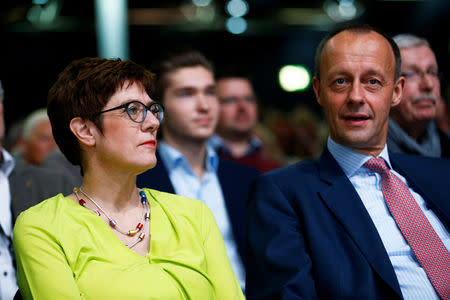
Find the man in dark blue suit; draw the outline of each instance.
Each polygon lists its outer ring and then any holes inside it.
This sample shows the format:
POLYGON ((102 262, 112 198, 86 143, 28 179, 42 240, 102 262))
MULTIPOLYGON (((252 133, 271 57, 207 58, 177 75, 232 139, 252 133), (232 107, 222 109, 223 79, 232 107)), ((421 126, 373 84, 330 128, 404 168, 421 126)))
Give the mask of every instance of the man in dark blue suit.
POLYGON ((161 128, 162 138, 158 143, 157 157, 158 161, 156 167, 138 176, 137 183, 139 187, 148 187, 204 201, 212 211, 222 235, 230 262, 243 289, 245 288, 245 211, 249 188, 252 181, 258 174, 256 170, 233 162, 220 159, 207 142, 214 132, 219 116, 219 104, 215 91, 215 82, 211 64, 206 59, 203 55, 196 51, 184 51, 170 54, 156 65, 154 70, 158 77, 157 81, 155 98, 160 99, 165 108, 166 116, 161 128))
MULTIPOLYGON (((405 80, 400 74, 401 61, 398 48, 390 38, 369 26, 353 25, 329 33, 319 45, 316 55, 316 72, 313 83, 317 100, 323 108, 329 127, 330 137, 321 157, 316 161, 303 162, 260 175, 252 190, 248 211, 248 240, 247 299, 434 299, 445 298, 450 294, 449 259, 450 191, 448 180, 450 161, 389 153, 386 144, 389 110, 400 101, 405 80), (408 192, 410 204, 416 202, 414 212, 421 211, 438 242, 442 255, 433 258, 431 252, 425 252, 425 259, 432 261, 445 257, 444 263, 437 267, 441 281, 433 281, 436 274, 429 275, 429 267, 424 267, 416 256, 418 249, 429 244, 426 240, 410 244, 410 233, 402 233, 406 218, 397 220, 391 213, 390 195, 385 196, 387 178, 403 182, 402 187, 408 192), (389 170, 389 178, 368 168, 373 160, 382 162, 389 170)), ((421 225, 411 229, 414 236, 421 225)))

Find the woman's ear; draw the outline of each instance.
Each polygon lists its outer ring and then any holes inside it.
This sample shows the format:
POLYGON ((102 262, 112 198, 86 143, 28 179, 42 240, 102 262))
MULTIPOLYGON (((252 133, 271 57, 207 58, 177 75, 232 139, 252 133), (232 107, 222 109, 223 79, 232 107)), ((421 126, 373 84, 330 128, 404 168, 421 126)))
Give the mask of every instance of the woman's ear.
POLYGON ((70 122, 70 129, 80 142, 82 144, 83 144, 87 146, 95 146, 96 142, 95 136, 95 132, 97 129, 95 125, 90 121, 84 119, 80 117, 74 117, 70 122))

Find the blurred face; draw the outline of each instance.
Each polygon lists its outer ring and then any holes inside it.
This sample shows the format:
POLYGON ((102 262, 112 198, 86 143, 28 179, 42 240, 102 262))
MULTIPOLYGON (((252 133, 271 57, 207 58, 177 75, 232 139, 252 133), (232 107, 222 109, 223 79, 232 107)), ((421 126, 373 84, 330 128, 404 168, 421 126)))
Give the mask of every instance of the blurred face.
POLYGON ((234 78, 226 78, 217 81, 217 93, 220 103, 220 115, 217 128, 217 132, 225 137, 230 136, 242 136, 246 137, 250 136, 253 128, 257 121, 258 107, 257 109, 256 97, 250 82, 244 78, 234 78))
MULTIPOLYGON (((96 148, 97 156, 104 164, 115 168, 131 170, 137 175, 155 166, 156 162, 155 152, 156 146, 156 135, 160 124, 156 117, 148 111, 144 122, 140 123, 133 122, 129 117, 125 109, 119 109, 101 114, 103 129, 103 134, 97 133, 96 148)), ((140 85, 136 84, 129 86, 126 82, 123 87, 114 94, 106 105, 103 110, 107 110, 134 100, 139 101, 148 106, 150 103, 154 102, 140 85)))
POLYGON ((402 67, 402 72, 406 78, 405 85, 401 102, 392 112, 392 117, 403 127, 408 131, 408 129, 417 125, 417 122, 424 122, 428 124, 436 115, 436 105, 440 95, 440 83, 438 77, 438 68, 435 56, 431 49, 425 45, 417 47, 401 49, 402 67))
POLYGON ((169 74, 169 84, 163 96, 163 101, 166 111, 163 132, 164 140, 169 143, 178 143, 181 141, 188 141, 205 142, 214 132, 218 120, 219 106, 215 91, 215 83, 212 72, 201 66, 190 67, 182 68, 169 74))
POLYGON ((44 120, 37 125, 34 130, 29 139, 25 142, 24 151, 23 155, 25 160, 30 164, 37 165, 41 165, 48 153, 55 148, 56 148, 56 144, 53 137, 52 132, 51 125, 49 120, 44 120))
POLYGON ((374 32, 359 34, 344 31, 333 37, 326 45, 321 55, 320 81, 314 77, 314 88, 318 102, 323 108, 329 125, 330 135, 333 140, 340 144, 367 155, 378 155, 385 146, 387 131, 388 117, 391 106, 397 105, 400 100, 403 83, 403 77, 394 82, 395 59, 389 43, 380 35, 374 32))

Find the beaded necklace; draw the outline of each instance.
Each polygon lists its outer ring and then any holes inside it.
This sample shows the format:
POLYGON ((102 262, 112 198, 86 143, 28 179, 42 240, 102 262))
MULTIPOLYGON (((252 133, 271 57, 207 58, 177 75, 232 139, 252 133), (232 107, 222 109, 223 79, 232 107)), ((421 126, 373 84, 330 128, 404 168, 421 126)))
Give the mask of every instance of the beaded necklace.
MULTIPOLYGON (((146 197, 145 192, 141 190, 139 193, 144 210, 142 221, 137 224, 136 228, 126 231, 120 228, 116 221, 109 216, 101 206, 80 188, 75 187, 72 192, 75 194, 80 205, 95 212, 99 216, 101 216, 101 212, 106 216, 109 221, 110 227, 122 234, 131 237, 135 235, 143 229, 145 224, 150 221, 150 207, 146 197), (94 204, 97 209, 92 209, 88 207, 85 200, 79 197, 79 191, 88 199, 94 204)), ((145 238, 145 228, 139 235, 135 241, 130 245, 125 245, 130 248, 130 249, 145 238)))

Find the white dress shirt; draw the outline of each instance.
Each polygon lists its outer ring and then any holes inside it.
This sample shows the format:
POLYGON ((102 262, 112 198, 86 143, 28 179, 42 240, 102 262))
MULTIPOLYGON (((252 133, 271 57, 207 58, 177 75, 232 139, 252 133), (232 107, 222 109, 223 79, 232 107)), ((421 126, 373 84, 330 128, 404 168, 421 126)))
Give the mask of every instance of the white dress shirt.
MULTIPOLYGON (((371 157, 352 150, 341 145, 329 138, 327 145, 329 150, 340 166, 355 188, 369 214, 379 234, 385 248, 388 254, 398 280, 404 299, 439 299, 424 270, 420 265, 397 225, 386 204, 381 189, 381 177, 378 173, 371 171, 363 166, 371 157)), ((408 186, 406 179, 394 170, 392 168, 389 158, 387 147, 386 145, 378 157, 383 158, 392 172, 404 182, 408 187, 411 193, 433 228, 443 242, 446 248, 450 250, 450 236, 440 221, 432 210, 428 208, 423 198, 408 186)))
POLYGON ((14 167, 14 161, 11 155, 6 150, 2 149, 1 152, 3 159, 0 164, 0 300, 12 300, 17 290, 16 276, 13 261, 13 254, 11 253, 12 245, 12 224, 11 201, 10 191, 8 178, 14 167))
POLYGON ((209 207, 213 214, 225 244, 226 251, 232 267, 234 271, 242 289, 245 290, 245 270, 242 261, 238 252, 231 225, 226 207, 224 198, 217 174, 219 159, 215 151, 209 146, 207 147, 206 164, 206 169, 201 179, 198 178, 191 169, 187 160, 182 153, 161 140, 159 143, 159 153, 167 169, 172 184, 176 194, 194 199, 199 199, 209 207))

